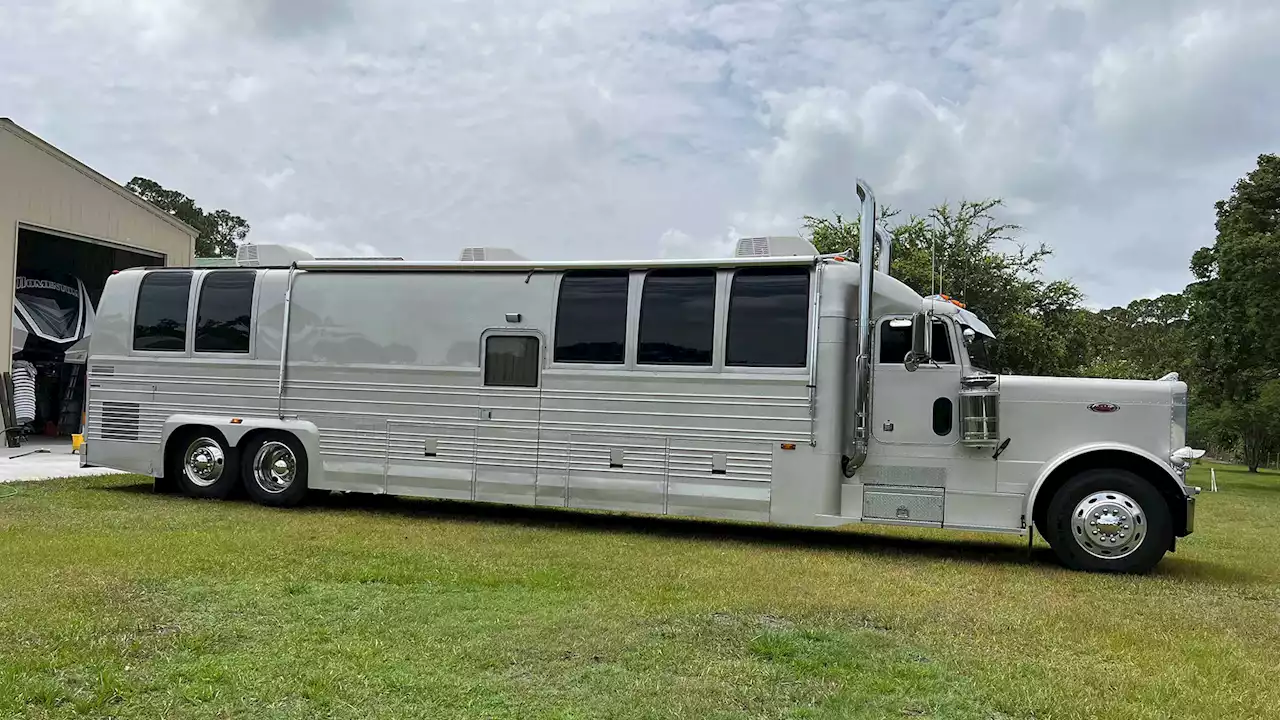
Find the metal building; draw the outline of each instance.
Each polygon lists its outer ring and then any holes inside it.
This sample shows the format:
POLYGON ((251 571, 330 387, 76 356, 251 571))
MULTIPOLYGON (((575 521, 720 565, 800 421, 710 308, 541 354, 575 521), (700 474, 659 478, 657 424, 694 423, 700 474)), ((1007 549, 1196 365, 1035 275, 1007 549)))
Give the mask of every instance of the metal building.
POLYGON ((78 379, 74 369, 63 367, 65 350, 92 330, 93 313, 107 278, 114 271, 144 265, 188 266, 193 262, 196 230, 147 202, 8 119, 0 117, 0 295, 11 308, 0 307, 0 338, 13 337, 12 348, 0 369, 32 368, 43 411, 30 427, 37 432, 50 431, 50 421, 63 432, 75 422, 66 418, 79 414, 76 399, 78 379))

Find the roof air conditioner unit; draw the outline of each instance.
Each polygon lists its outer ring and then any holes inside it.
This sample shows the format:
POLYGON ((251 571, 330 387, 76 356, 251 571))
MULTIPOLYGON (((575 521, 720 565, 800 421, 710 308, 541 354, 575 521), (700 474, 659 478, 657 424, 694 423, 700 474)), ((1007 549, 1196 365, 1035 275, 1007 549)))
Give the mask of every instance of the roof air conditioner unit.
POLYGON ((289 246, 276 244, 252 244, 246 243, 237 248, 236 264, 245 267, 286 267, 295 262, 309 261, 314 259, 312 255, 301 249, 289 246))
POLYGON ((459 259, 464 262, 496 262, 522 261, 528 259, 508 248, 492 247, 468 247, 463 250, 459 259))
POLYGON ((734 257, 777 257, 800 256, 815 256, 819 254, 814 246, 808 241, 800 237, 788 236, 771 236, 767 237, 742 238, 738 242, 734 257))

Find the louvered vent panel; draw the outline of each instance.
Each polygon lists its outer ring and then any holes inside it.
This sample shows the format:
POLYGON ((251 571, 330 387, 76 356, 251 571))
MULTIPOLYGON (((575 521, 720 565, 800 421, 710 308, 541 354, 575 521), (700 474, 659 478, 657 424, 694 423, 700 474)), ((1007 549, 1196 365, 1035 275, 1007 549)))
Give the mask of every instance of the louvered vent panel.
POLYGON ((768 238, 744 238, 739 240, 736 252, 736 257, 744 257, 767 256, 770 254, 769 243, 768 238))
POLYGON ((139 433, 140 405, 136 403, 105 402, 99 424, 100 429, 99 436, 105 440, 137 440, 139 433))

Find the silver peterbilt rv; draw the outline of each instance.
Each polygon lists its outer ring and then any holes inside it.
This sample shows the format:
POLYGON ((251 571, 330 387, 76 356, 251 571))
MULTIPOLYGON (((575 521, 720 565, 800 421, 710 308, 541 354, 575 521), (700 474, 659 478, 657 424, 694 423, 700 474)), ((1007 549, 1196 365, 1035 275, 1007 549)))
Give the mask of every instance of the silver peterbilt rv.
POLYGON ((256 502, 283 507, 300 503, 311 489, 731 519, 823 528, 868 523, 1021 534, 1039 530, 1065 565, 1083 570, 1146 571, 1192 531, 1196 489, 1183 482, 1194 451, 1186 447, 1187 386, 1175 377, 1138 381, 999 375, 987 360, 992 332, 972 313, 940 296, 924 298, 888 274, 891 247, 878 232, 873 192, 861 182, 861 256, 821 256, 801 238, 743 239, 734 259, 535 263, 496 249, 469 248, 459 262, 316 261, 279 247, 241 248, 256 255, 232 268, 137 268, 114 274, 105 285, 88 358, 89 395, 85 463, 145 474, 195 497, 225 497, 241 486, 256 502), (879 269, 869 260, 879 244, 879 269))

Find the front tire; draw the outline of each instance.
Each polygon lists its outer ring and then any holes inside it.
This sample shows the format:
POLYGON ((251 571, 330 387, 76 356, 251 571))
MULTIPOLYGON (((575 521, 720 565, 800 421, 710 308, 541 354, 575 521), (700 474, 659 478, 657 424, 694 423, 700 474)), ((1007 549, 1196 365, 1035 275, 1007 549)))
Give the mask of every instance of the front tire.
POLYGON ((241 473, 246 492, 254 501, 264 505, 276 507, 291 507, 301 504, 307 496, 308 463, 305 449, 295 436, 282 432, 269 432, 253 437, 243 449, 241 457, 241 473))
POLYGON ((1083 472, 1068 480, 1054 495, 1049 504, 1044 535, 1062 563, 1072 569, 1096 572, 1143 573, 1150 571, 1162 558, 1172 543, 1173 533, 1171 514, 1164 498, 1154 486, 1134 473, 1116 469, 1096 469, 1083 472))
POLYGON ((171 439, 167 448, 165 478, 157 482, 158 487, 171 483, 184 494, 191 497, 210 499, 225 499, 234 492, 238 484, 238 465, 234 451, 216 431, 205 429, 194 429, 171 439))

